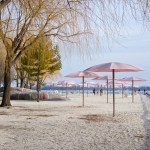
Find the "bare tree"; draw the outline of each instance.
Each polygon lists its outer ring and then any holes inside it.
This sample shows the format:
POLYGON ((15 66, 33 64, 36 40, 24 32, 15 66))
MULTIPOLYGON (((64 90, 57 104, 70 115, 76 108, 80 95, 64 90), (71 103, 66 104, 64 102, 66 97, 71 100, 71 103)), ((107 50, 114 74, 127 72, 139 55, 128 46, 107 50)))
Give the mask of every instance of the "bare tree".
POLYGON ((2 43, 0 41, 0 55, 1 53, 0 62, 0 88, 3 83, 4 74, 5 62, 6 52, 2 43))
MULTIPOLYGON (((0 41, 0 88, 2 84, 3 86, 4 79, 4 75, 5 65, 6 51, 2 43, 0 41)), ((11 80, 13 80, 15 75, 15 70, 13 66, 11 69, 11 80)))

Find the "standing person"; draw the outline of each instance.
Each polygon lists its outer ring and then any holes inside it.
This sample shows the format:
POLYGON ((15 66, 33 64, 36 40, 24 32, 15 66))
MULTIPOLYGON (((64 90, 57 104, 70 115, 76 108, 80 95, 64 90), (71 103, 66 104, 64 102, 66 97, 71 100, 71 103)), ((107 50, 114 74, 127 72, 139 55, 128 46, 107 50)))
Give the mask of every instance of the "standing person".
POLYGON ((144 96, 146 91, 144 88, 144 96))
POLYGON ((103 92, 102 88, 101 90, 100 88, 100 96, 102 96, 103 92))
POLYGON ((93 90, 93 94, 95 95, 95 87, 93 90))

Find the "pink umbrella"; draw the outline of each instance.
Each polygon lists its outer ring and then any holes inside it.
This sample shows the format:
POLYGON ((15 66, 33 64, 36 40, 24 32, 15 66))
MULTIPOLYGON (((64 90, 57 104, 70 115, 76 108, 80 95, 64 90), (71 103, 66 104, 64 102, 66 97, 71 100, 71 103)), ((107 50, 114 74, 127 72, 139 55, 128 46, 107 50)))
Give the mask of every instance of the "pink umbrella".
POLYGON ((107 87, 106 83, 99 83, 97 84, 99 88, 100 86, 103 87, 107 87))
MULTIPOLYGON (((108 102, 108 82, 109 80, 113 80, 113 77, 111 76, 102 76, 104 77, 99 77, 92 79, 95 80, 106 80, 107 86, 107 104, 108 102)), ((115 78, 116 81, 118 78, 115 78)))
POLYGON ((56 81, 52 81, 50 78, 46 78, 44 82, 46 85, 52 85, 54 88, 55 83, 56 84, 58 83, 56 81))
POLYGON ((63 80, 64 81, 60 81, 56 84, 61 85, 67 85, 65 84, 69 85, 72 85, 77 84, 73 81, 69 81, 63 80))
POLYGON ((98 84, 96 82, 86 81, 85 84, 92 85, 96 86, 98 84))
POLYGON ((83 108, 84 106, 84 78, 91 78, 98 77, 100 76, 92 72, 86 71, 80 71, 78 72, 72 73, 68 75, 64 76, 66 77, 73 78, 82 78, 82 84, 83 96, 83 100, 82 98, 83 102, 83 108))
MULTIPOLYGON (((114 81, 116 82, 114 83, 119 85, 120 83, 120 85, 128 83, 124 81, 119 80, 121 81, 114 81)), ((112 84, 114 82, 110 81, 109 84, 112 84)))
POLYGON ((114 82, 115 78, 115 72, 132 72, 143 71, 143 69, 139 68, 136 67, 131 65, 122 63, 114 62, 109 62, 111 63, 106 63, 93 66, 85 70, 86 71, 101 72, 112 72, 113 80, 113 116, 115 116, 115 86, 114 82))
POLYGON ((121 79, 121 81, 131 81, 132 83, 132 102, 134 102, 134 81, 147 81, 145 79, 137 77, 129 77, 121 79))
MULTIPOLYGON (((121 81, 116 80, 118 81, 115 81, 115 85, 121 85, 122 89, 122 99, 123 97, 123 92, 124 94, 123 88, 126 83, 127 85, 127 82, 123 81, 119 80, 121 81)), ((114 83, 112 81, 108 83, 112 85, 114 83)))
MULTIPOLYGON (((88 87, 88 85, 94 86, 98 85, 98 83, 87 81, 85 82, 84 83, 85 88, 86 87, 88 87)), ((82 86, 83 84, 83 83, 80 83, 78 85, 82 86)))
POLYGON ((66 86, 66 97, 67 99, 68 91, 67 93, 68 89, 69 84, 70 85, 74 85, 77 84, 73 81, 69 81, 63 80, 64 81, 60 81, 56 84, 66 86))

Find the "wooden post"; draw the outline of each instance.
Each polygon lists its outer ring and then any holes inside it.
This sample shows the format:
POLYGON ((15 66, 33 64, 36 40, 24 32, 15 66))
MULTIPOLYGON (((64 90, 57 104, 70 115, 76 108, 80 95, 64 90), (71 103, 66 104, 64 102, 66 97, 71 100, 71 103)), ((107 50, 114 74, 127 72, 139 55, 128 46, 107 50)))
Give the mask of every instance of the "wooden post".
POLYGON ((122 99, 123 97, 124 91, 123 87, 124 88, 122 83, 122 99))
POLYGON ((83 101, 83 105, 82 105, 84 108, 84 75, 82 78, 82 91, 83 101))
POLYGON ((67 82, 66 84, 66 100, 67 98, 68 93, 67 92, 68 92, 67 89, 68 85, 67 87, 67 82))
POLYGON ((108 78, 107 80, 107 104, 108 102, 108 78))
POLYGON ((112 73, 113 79, 113 118, 115 115, 115 85, 114 81, 115 77, 115 73, 114 68, 112 73))
POLYGON ((132 103, 134 103, 134 81, 132 79, 132 103))
POLYGON ((87 85, 87 98, 88 96, 88 83, 87 85))

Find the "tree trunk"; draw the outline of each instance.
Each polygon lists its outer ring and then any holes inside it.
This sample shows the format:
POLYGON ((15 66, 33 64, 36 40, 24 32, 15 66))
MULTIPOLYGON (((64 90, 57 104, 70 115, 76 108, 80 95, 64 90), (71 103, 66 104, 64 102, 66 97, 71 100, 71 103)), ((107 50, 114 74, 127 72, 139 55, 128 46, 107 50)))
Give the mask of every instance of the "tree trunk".
POLYGON ((39 79, 40 71, 40 64, 38 62, 38 66, 37 79, 37 102, 39 102, 40 96, 40 77, 39 79))
POLYGON ((16 86, 19 87, 19 81, 18 83, 19 78, 18 73, 17 71, 16 82, 16 86))
POLYGON ((37 102, 39 102, 40 96, 40 91, 39 80, 37 82, 37 102))
POLYGON ((30 89, 32 89, 32 84, 30 84, 30 89))
POLYGON ((24 85, 24 88, 28 88, 29 82, 28 83, 28 79, 27 77, 24 85))
POLYGON ((20 88, 23 88, 24 86, 23 87, 24 79, 22 78, 20 78, 20 88))
POLYGON ((1 107, 7 106, 11 106, 10 99, 10 93, 11 79, 11 74, 10 76, 11 68, 11 62, 9 57, 7 56, 6 55, 5 65, 4 80, 4 86, 3 97, 1 105, 1 107))

